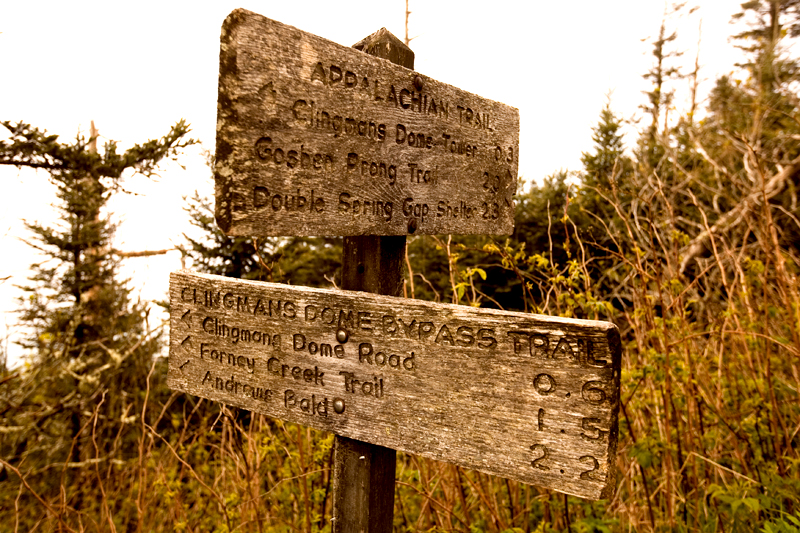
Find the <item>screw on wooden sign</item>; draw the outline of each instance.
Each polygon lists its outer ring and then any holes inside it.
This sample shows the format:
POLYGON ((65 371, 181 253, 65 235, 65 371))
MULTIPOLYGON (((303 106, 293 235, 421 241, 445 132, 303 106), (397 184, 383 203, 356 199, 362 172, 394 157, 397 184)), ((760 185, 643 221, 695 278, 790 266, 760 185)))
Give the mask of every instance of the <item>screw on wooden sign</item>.
POLYGON ((216 218, 221 229, 231 236, 305 235, 511 234, 518 166, 519 110, 460 90, 403 67, 241 9, 231 13, 223 24, 221 39, 216 160, 216 218))
POLYGON ((171 320, 169 382, 171 388, 370 443, 415 454, 590 499, 605 497, 612 492, 619 402, 620 348, 618 332, 614 324, 440 304, 358 292, 317 289, 239 280, 181 270, 170 275, 171 320))

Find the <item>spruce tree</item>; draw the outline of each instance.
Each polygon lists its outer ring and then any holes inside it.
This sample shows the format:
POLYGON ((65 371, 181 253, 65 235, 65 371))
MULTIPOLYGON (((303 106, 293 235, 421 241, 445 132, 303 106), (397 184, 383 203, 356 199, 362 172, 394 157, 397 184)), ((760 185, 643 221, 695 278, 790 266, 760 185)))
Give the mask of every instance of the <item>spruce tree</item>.
POLYGON ((788 58, 783 47, 785 39, 800 37, 800 0, 751 0, 741 4, 742 11, 732 16, 735 21, 743 21, 748 25, 747 29, 733 36, 740 44, 736 45, 746 54, 746 61, 737 65, 749 70, 757 87, 765 96, 779 89, 781 85, 797 74, 798 65, 797 58, 788 58))
POLYGON ((229 237, 220 230, 215 221, 212 201, 195 191, 194 196, 187 200, 186 210, 192 223, 199 231, 191 235, 184 235, 188 245, 183 250, 185 257, 189 258, 193 269, 202 272, 236 278, 285 283, 314 287, 328 287, 337 283, 341 265, 341 238, 321 237, 271 237, 263 238, 241 237, 229 237))
POLYGON ((183 248, 184 255, 190 258, 192 268, 197 271, 240 279, 251 279, 269 281, 273 280, 274 253, 278 243, 276 239, 258 239, 242 237, 228 237, 217 226, 211 201, 195 191, 194 196, 187 200, 185 209, 189 216, 191 224, 200 230, 197 235, 183 235, 189 245, 183 248))
MULTIPOLYGON (((747 237, 751 230, 745 222, 753 216, 765 217, 764 202, 775 207, 769 214, 779 244, 789 246, 796 250, 800 247, 800 229, 796 221, 800 215, 796 199, 800 162, 800 154, 798 110, 797 84, 800 79, 800 62, 792 52, 800 33, 800 0, 753 0, 742 4, 742 11, 734 15, 734 20, 745 22, 748 29, 732 36, 746 57, 739 65, 747 76, 742 81, 726 76, 719 78, 709 97, 708 117, 694 132, 695 144, 708 169, 709 181, 717 192, 716 197, 706 200, 715 208, 710 210, 709 223, 716 233, 739 239, 747 237)), ((708 254, 707 237, 702 234, 693 241, 684 265, 688 266, 692 259, 708 254)), ((758 239, 772 239, 766 235, 756 233, 758 239)))
MULTIPOLYGON (((118 154, 116 142, 107 142, 102 152, 98 152, 95 132, 88 138, 80 134, 69 144, 29 124, 0 122, 11 134, 0 143, 0 164, 45 170, 56 187, 58 222, 52 226, 27 222, 32 237, 30 243, 44 259, 31 266, 32 275, 21 300, 21 320, 28 333, 21 343, 28 357, 14 387, 3 387, 2 424, 18 429, 2 437, 0 454, 8 463, 24 472, 25 479, 40 496, 48 499, 62 493, 67 508, 82 511, 100 503, 84 495, 91 464, 102 464, 104 470, 130 456, 137 442, 139 425, 132 424, 140 410, 152 358, 160 346, 160 330, 147 323, 148 306, 131 300, 129 289, 118 274, 119 259, 112 248, 114 225, 104 209, 110 197, 118 191, 124 176, 136 172, 150 177, 164 158, 173 158, 195 141, 185 138, 190 128, 181 120, 162 139, 152 140, 118 154)), ((0 508, 12 509, 15 494, 0 492, 0 508)), ((27 491, 20 496, 25 502, 34 500, 27 491)))
MULTIPOLYGON (((609 102, 601 111, 598 124, 592 128, 593 151, 583 153, 581 159, 583 170, 580 175, 582 188, 580 196, 582 209, 609 224, 613 224, 617 214, 608 199, 612 199, 616 196, 622 201, 626 201, 625 197, 630 195, 630 178, 632 167, 629 157, 625 156, 622 130, 622 122, 612 111, 609 102)), ((592 234, 592 238, 599 239, 602 234, 607 233, 602 225, 596 219, 587 221, 590 227, 599 227, 592 234)))

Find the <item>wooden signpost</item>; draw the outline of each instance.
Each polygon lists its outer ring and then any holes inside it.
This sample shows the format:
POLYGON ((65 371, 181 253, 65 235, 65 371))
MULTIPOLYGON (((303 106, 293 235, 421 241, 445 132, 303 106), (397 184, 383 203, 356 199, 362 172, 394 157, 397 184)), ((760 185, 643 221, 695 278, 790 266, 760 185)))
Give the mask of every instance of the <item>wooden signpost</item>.
POLYGON ((485 99, 413 72, 413 52, 384 29, 348 48, 241 9, 231 13, 223 24, 221 40, 216 164, 216 219, 225 234, 242 236, 343 235, 342 290, 325 290, 237 280, 179 270, 170 279, 171 323, 168 384, 174 389, 334 433, 332 532, 391 532, 396 449, 591 499, 606 497, 613 491, 620 373, 620 341, 614 324, 422 302, 400 298, 407 234, 511 234, 518 163, 519 115, 517 109, 485 99))
POLYGON ((514 202, 517 181, 519 110, 463 91, 400 66, 244 10, 236 10, 226 20, 222 28, 215 174, 218 224, 227 234, 244 236, 307 235, 510 234, 513 228, 514 202))
POLYGON ((592 499, 606 496, 613 487, 613 466, 616 438, 620 356, 619 335, 613 324, 426 302, 359 292, 320 289, 247 281, 181 271, 172 274, 170 282, 171 330, 169 385, 174 389, 359 440, 592 499))

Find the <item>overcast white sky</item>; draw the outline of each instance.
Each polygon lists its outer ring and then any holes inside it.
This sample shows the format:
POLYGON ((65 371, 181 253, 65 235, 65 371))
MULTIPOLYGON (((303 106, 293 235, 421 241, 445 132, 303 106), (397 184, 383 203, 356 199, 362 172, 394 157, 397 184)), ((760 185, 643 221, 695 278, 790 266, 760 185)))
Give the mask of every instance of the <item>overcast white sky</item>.
MULTIPOLYGON (((139 0, 128 2, 5 1, 0 4, 0 120, 24 121, 70 140, 79 131, 87 133, 93 119, 103 140, 116 139, 122 148, 165 134, 179 118, 187 119, 205 150, 214 150, 220 25, 228 13, 239 6, 347 46, 385 26, 402 40, 405 0, 172 1, 139 0)), ((521 109, 520 177, 534 182, 560 169, 578 170, 581 152, 592 149, 591 130, 610 92, 613 109, 628 120, 637 114, 648 85, 640 76, 652 65, 650 40, 657 34, 665 4, 657 0, 573 0, 569 2, 530 0, 411 0, 410 32, 418 71, 441 81, 521 109)), ((157 181, 129 180, 126 187, 138 195, 115 199, 112 208, 121 221, 115 246, 123 250, 165 249, 180 243, 186 227, 182 198, 197 189, 211 197, 213 184, 199 148, 180 160, 187 170, 168 164, 157 181)), ((20 239, 27 236, 21 221, 51 221, 53 196, 46 174, 0 167, 3 203, 0 212, 0 280, 0 317, 0 340, 16 360, 21 351, 12 344, 15 332, 16 284, 24 283, 36 257, 20 239)), ((739 9, 738 0, 705 1, 694 14, 671 20, 668 27, 678 28, 682 64, 693 65, 697 47, 697 28, 702 18, 701 62, 704 94, 718 75, 732 71, 738 55, 727 39, 733 31, 729 17, 739 9)), ((165 298, 169 271, 180 268, 180 253, 174 252, 157 258, 128 260, 124 271, 145 299, 165 298)), ((675 87, 685 96, 688 84, 675 87)))

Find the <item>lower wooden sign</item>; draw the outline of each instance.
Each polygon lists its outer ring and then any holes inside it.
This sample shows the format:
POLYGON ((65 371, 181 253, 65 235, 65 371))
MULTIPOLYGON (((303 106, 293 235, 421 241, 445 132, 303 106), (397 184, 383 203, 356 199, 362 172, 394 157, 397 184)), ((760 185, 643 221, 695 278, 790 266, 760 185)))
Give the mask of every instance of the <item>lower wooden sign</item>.
POLYGON ((606 498, 613 491, 621 351, 617 327, 610 323, 474 308, 347 291, 316 289, 234 279, 185 271, 170 274, 171 323, 168 384, 173 389, 368 442, 590 499, 606 498))

